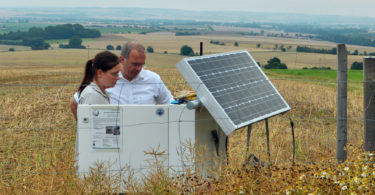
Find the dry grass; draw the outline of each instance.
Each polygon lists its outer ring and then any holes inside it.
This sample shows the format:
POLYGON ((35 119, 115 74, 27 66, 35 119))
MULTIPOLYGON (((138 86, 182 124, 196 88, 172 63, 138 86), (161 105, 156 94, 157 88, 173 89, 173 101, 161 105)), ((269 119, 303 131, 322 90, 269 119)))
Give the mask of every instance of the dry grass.
MULTIPOLYGON (((293 109, 289 113, 270 118, 271 164, 270 168, 260 167, 244 166, 246 151, 246 128, 241 129, 233 133, 229 138, 229 165, 221 167, 218 178, 201 178, 199 174, 188 170, 186 174, 171 178, 166 176, 166 171, 155 165, 155 171, 142 182, 138 183, 127 180, 127 189, 131 192, 149 192, 157 194, 179 194, 183 192, 202 194, 210 193, 225 194, 239 193, 256 194, 284 193, 288 192, 301 194, 317 192, 334 194, 352 192, 362 185, 364 190, 373 190, 372 181, 373 165, 367 164, 366 157, 359 154, 363 138, 362 134, 363 124, 362 117, 363 109, 362 102, 363 94, 357 91, 350 91, 348 95, 348 164, 337 167, 335 159, 336 133, 336 88, 311 82, 300 82, 276 79, 272 81, 293 109), (296 139, 296 164, 292 166, 292 140, 289 117, 294 120, 296 139), (354 171, 344 177, 338 173, 345 172, 345 166, 354 171), (330 179, 324 179, 323 172, 330 174, 330 179), (367 181, 361 175, 364 171, 367 175, 367 181), (347 186, 348 190, 343 190, 343 186, 347 186), (358 165, 363 171, 359 172, 358 165), (358 154, 361 158, 357 159, 358 154)), ((84 63, 88 56, 87 50, 49 50, 26 52, 0 53, 1 62, 0 83, 0 141, 0 194, 59 194, 110 193, 117 192, 118 186, 111 185, 113 179, 94 170, 84 181, 75 175, 74 157, 75 137, 76 125, 67 105, 81 79, 84 63)), ((179 91, 190 89, 173 65, 182 58, 175 54, 160 54, 165 50, 177 52, 182 44, 194 44, 199 43, 200 38, 196 39, 189 37, 173 37, 174 42, 163 39, 158 42, 157 37, 145 35, 126 35, 131 39, 136 39, 154 47, 157 53, 148 55, 148 68, 159 73, 170 90, 175 94, 179 91)), ((253 125, 250 151, 263 161, 268 161, 264 122, 253 125)), ((221 47, 210 45, 208 51, 225 51, 235 49, 230 46, 221 47)), ((309 63, 309 54, 301 54, 300 63, 309 63)), ((96 53, 92 49, 90 58, 96 53)), ((101 164, 97 169, 104 169, 101 164)), ((210 38, 201 39, 207 42, 210 38)))

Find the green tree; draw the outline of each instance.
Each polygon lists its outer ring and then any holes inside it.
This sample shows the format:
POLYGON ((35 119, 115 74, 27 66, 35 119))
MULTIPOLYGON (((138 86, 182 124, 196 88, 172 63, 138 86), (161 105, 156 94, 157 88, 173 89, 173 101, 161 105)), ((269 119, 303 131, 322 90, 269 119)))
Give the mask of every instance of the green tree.
POLYGON ((237 47, 239 46, 238 42, 234 42, 234 46, 237 47))
POLYGON ((195 55, 193 50, 190 46, 186 45, 185 45, 181 47, 180 51, 180 55, 189 56, 193 56, 195 55))
POLYGON ((267 61, 268 64, 263 67, 266 69, 287 69, 287 68, 286 64, 281 63, 280 59, 276 57, 273 58, 267 61))
POLYGON ((23 41, 23 45, 30 46, 32 50, 40 50, 47 49, 51 46, 49 44, 45 42, 43 38, 39 37, 32 37, 30 38, 25 38, 23 41))
POLYGON ((123 48, 119 45, 117 45, 116 48, 116 50, 121 50, 123 48))
POLYGON ((81 41, 80 37, 76 36, 73 36, 69 41, 68 48, 83 48, 82 43, 82 39, 81 41))
POLYGON ((28 32, 27 36, 32 37, 44 37, 45 33, 43 29, 44 28, 37 27, 33 27, 29 29, 28 32))
POLYGON ((353 70, 363 70, 363 62, 358 62, 356 61, 352 63, 350 69, 353 70))
POLYGON ((10 53, 11 52, 15 51, 15 49, 13 48, 9 48, 10 53))
POLYGON ((273 58, 272 58, 266 62, 269 64, 276 63, 281 63, 281 60, 279 58, 275 57, 273 58))
POLYGON ((259 42, 257 45, 257 48, 260 48, 261 46, 261 44, 259 42))
POLYGON ((148 46, 147 49, 148 54, 149 53, 153 53, 154 52, 154 48, 153 50, 152 46, 148 46))
POLYGON ((107 45, 106 48, 108 50, 114 50, 114 47, 111 45, 107 45))

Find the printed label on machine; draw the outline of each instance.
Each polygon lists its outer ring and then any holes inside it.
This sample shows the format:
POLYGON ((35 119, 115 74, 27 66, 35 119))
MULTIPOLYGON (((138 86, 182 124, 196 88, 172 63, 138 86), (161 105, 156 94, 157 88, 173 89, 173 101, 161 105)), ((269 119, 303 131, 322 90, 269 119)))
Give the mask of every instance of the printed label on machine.
POLYGON ((104 109, 93 108, 91 113, 92 123, 91 136, 92 144, 92 149, 121 149, 122 145, 122 131, 121 127, 122 121, 122 113, 120 110, 104 109))

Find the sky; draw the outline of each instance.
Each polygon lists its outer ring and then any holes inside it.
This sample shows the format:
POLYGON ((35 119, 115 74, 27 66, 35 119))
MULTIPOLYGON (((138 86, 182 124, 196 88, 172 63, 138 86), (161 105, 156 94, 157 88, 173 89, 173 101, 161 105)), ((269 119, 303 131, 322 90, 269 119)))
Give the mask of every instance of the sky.
POLYGON ((152 8, 161 8, 178 9, 204 11, 204 10, 215 11, 213 10, 236 11, 263 12, 298 13, 303 13, 321 15, 333 15, 356 16, 364 16, 375 17, 375 11, 373 11, 375 4, 375 0, 293 0, 131 0, 133 1, 127 0, 0 0, 0 8, 3 7, 129 7, 152 8))

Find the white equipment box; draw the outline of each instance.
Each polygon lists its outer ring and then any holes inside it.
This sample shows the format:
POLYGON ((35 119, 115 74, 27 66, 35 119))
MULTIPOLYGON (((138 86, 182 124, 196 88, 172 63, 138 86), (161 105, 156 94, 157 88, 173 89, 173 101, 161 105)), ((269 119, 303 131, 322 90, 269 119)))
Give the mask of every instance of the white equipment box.
POLYGON ((168 169, 170 174, 183 171, 187 166, 197 171, 194 157, 199 154, 191 154, 190 152, 195 150, 189 150, 189 142, 192 146, 206 148, 203 154, 206 161, 202 162, 204 169, 202 174, 206 175, 220 163, 218 159, 225 160, 225 142, 226 136, 208 112, 204 109, 201 111, 191 110, 187 109, 185 105, 78 105, 78 117, 76 150, 77 154, 77 173, 82 176, 88 174, 91 167, 95 168, 95 163, 105 163, 110 166, 110 172, 125 174, 125 178, 128 173, 123 173, 119 170, 130 170, 135 177, 140 179, 150 171, 151 165, 154 159, 153 155, 148 155, 152 150, 162 154, 164 158, 164 167, 168 169))

